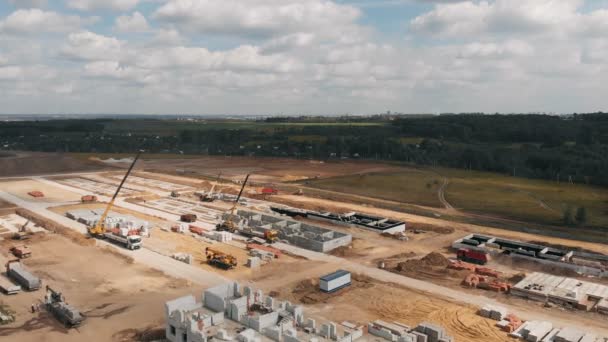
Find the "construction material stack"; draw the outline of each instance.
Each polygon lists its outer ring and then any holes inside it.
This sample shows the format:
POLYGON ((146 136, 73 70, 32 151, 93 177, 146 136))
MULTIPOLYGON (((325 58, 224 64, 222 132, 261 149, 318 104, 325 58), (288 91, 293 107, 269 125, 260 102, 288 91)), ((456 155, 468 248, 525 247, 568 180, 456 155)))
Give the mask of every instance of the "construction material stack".
POLYGON ((23 266, 18 260, 10 260, 6 265, 6 273, 8 277, 18 283, 24 289, 30 291, 38 290, 41 285, 41 280, 35 276, 26 269, 23 266))
POLYGON ((81 197, 81 202, 84 203, 92 203, 97 202, 97 197, 93 195, 86 195, 81 197))
POLYGON ((74 327, 79 325, 83 322, 84 318, 80 312, 75 308, 71 306, 66 303, 64 298, 60 292, 56 292, 48 286, 46 287, 47 293, 45 296, 45 305, 47 309, 56 319, 67 327, 74 327))

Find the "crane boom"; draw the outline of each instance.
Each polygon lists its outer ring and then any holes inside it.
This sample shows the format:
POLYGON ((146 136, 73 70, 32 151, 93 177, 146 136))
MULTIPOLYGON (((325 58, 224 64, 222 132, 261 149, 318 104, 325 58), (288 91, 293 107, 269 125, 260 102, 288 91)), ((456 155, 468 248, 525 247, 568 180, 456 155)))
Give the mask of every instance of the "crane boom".
POLYGON ((213 192, 219 181, 221 176, 221 172, 220 172, 217 177, 216 181, 215 182, 212 186, 212 187, 208 193, 208 195, 210 198, 213 194, 213 192))
POLYGON ((242 186, 239 193, 231 210, 231 217, 233 216, 242 194, 249 178, 250 174, 247 174, 242 186))
POLYGON ((104 211, 102 215, 94 227, 89 230, 89 233, 94 236, 99 236, 104 234, 106 229, 105 228, 105 221, 109 212, 113 206, 116 199, 119 193, 135 165, 143 151, 140 150, 137 154, 118 187, 112 198, 109 202, 104 211))

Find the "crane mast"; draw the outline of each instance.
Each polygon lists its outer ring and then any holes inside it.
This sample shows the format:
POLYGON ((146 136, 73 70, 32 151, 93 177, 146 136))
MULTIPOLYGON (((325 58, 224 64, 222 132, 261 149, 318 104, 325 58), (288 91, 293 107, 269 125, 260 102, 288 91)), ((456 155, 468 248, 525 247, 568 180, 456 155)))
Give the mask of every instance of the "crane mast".
POLYGON ((134 167, 140 156, 143 151, 141 149, 135 157, 127 172, 123 178, 112 198, 109 202, 104 211, 102 215, 95 225, 95 226, 89 229, 89 234, 93 236, 101 236, 105 233, 106 229, 105 225, 105 221, 119 193, 134 167))

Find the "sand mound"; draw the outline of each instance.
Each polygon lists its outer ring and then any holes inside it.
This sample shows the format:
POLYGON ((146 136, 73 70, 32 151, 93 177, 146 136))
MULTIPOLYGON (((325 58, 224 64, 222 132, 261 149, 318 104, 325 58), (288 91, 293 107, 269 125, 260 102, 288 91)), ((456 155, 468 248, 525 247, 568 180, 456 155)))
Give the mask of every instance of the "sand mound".
POLYGON ((421 259, 409 260, 402 262, 397 265, 397 270, 401 272, 416 272, 414 271, 429 269, 435 267, 439 268, 443 268, 447 267, 449 263, 448 259, 441 254, 440 253, 432 252, 421 259))

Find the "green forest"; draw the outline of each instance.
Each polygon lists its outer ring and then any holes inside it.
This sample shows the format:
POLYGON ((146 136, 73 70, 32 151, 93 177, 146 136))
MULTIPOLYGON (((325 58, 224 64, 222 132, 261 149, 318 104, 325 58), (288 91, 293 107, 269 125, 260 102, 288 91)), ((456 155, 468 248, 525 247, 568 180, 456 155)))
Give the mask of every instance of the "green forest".
POLYGON ((176 154, 269 156, 320 159, 372 159, 493 172, 520 177, 533 178, 608 186, 608 114, 549 115, 448 114, 442 115, 347 117, 284 117, 255 120, 185 119, 109 119, 33 121, 10 121, 0 123, 0 137, 3 150, 24 150, 54 152, 127 153, 140 149, 153 153, 169 153, 176 154))

